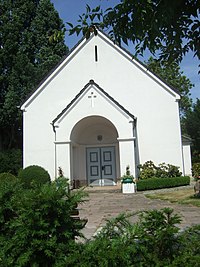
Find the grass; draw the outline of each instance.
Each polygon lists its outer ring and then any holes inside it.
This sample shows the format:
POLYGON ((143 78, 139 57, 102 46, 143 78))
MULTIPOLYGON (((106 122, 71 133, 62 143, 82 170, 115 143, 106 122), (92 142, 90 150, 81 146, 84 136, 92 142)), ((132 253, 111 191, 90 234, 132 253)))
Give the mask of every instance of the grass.
POLYGON ((154 199, 168 200, 166 201, 175 202, 181 204, 190 204, 194 206, 200 207, 200 198, 194 197, 194 190, 192 189, 182 189, 175 191, 171 192, 159 193, 149 194, 145 195, 149 198, 154 199))

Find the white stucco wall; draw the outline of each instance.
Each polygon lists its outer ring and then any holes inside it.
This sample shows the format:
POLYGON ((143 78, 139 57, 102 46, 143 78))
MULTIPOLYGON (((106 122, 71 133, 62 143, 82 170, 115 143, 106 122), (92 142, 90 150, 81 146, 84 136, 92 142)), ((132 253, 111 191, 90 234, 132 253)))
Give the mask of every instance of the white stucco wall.
POLYGON ((184 165, 184 169, 185 173, 183 174, 191 176, 192 174, 192 169, 191 158, 191 154, 190 143, 186 143, 188 144, 184 144, 183 147, 183 153, 184 165))
MULTIPOLYGON (((137 134, 139 149, 139 159, 141 164, 148 160, 153 160, 156 164, 164 162, 176 165, 182 169, 183 165, 181 147, 181 140, 178 103, 179 96, 173 91, 154 76, 153 76, 141 65, 136 62, 127 54, 111 42, 103 35, 100 32, 99 35, 81 43, 71 54, 38 89, 26 103, 21 107, 24 111, 24 166, 35 164, 45 167, 50 173, 53 178, 54 176, 55 149, 54 142, 55 138, 51 123, 57 116, 72 100, 87 83, 92 79, 111 96, 137 118, 137 134), (98 62, 95 62, 95 45, 98 49, 98 62)), ((68 142, 70 138, 70 134, 75 124, 73 124, 86 116, 96 115, 108 117, 119 131, 119 138, 127 138, 131 136, 132 127, 124 122, 130 118, 126 118, 99 93, 95 108, 91 108, 90 101, 87 95, 82 95, 79 102, 72 109, 67 115, 66 119, 60 128, 56 129, 57 135, 56 140, 62 142, 68 142)), ((69 161, 63 149, 62 159, 67 169, 69 161)), ((122 161, 126 162, 126 153, 122 161)))

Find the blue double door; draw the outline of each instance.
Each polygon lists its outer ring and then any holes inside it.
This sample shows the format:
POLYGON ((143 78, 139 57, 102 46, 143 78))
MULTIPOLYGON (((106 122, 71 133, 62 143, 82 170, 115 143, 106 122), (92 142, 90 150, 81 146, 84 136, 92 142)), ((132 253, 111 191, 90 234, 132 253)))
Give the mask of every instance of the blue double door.
POLYGON ((109 146, 111 147, 103 147, 87 148, 86 152, 87 164, 87 172, 88 184, 96 186, 98 186, 115 185, 116 177, 116 164, 115 147, 109 146))

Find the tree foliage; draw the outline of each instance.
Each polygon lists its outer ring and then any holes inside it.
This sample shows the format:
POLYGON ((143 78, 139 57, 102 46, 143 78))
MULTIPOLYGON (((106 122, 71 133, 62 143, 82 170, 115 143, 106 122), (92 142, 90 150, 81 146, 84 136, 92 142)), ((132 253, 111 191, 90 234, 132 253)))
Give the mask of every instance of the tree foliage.
POLYGON ((20 168, 22 168, 22 151, 19 149, 10 149, 12 150, 1 151, 0 154, 0 173, 7 172, 9 172, 15 175, 17 175, 19 171, 20 168))
POLYGON ((193 161, 196 162, 200 162, 200 99, 197 99, 196 103, 194 103, 192 109, 187 112, 186 117, 184 121, 184 129, 187 134, 191 137, 193 145, 192 147, 193 157, 193 161))
POLYGON ((160 52, 160 58, 169 62, 173 62, 175 60, 181 61, 183 57, 187 52, 192 51, 194 55, 200 58, 200 36, 199 29, 200 25, 199 18, 199 11, 200 5, 199 0, 183 0, 170 2, 167 0, 156 1, 158 0, 123 0, 115 6, 104 11, 99 7, 92 9, 87 5, 86 8, 86 12, 79 17, 78 23, 75 27, 71 24, 69 24, 70 28, 69 32, 72 34, 76 32, 78 34, 82 31, 84 35, 88 38, 91 32, 94 32, 93 28, 100 28, 108 32, 111 37, 120 44, 123 42, 127 44, 130 40, 135 46, 136 54, 143 54, 143 53, 147 47, 151 53, 160 52))
POLYGON ((50 37, 57 31, 64 32, 64 26, 57 12, 49 0, 32 0, 28 1, 18 0, 4 0, 0 2, 0 89, 0 119, 1 145, 4 149, 16 147, 20 147, 21 125, 21 114, 19 107, 27 96, 52 67, 54 67, 67 50, 64 41, 64 37, 54 41, 50 41, 50 37))

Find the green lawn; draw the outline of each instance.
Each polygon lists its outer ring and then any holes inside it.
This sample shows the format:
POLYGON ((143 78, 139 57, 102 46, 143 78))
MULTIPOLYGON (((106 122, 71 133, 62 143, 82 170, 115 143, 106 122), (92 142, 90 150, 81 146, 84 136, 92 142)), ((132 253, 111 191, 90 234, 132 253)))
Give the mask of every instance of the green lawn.
POLYGON ((195 206, 200 207, 200 198, 198 198, 194 197, 194 190, 192 189, 181 189, 183 190, 179 190, 171 192, 160 193, 148 194, 146 195, 148 198, 155 199, 167 200, 171 202, 176 202, 180 204, 190 204, 195 206))

